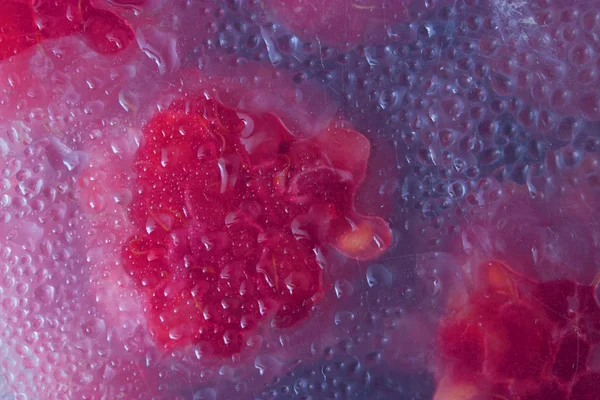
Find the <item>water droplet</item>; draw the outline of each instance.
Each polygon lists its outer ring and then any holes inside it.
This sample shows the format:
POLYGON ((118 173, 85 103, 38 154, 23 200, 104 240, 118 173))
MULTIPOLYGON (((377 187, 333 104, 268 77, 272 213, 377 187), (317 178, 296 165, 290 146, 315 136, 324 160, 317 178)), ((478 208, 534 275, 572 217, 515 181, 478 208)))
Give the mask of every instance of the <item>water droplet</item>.
POLYGON ((180 340, 183 336, 183 335, 180 329, 174 328, 169 331, 169 338, 172 340, 180 340))
POLYGON ((335 285, 334 283, 334 288, 336 295, 337 298, 339 299, 343 297, 347 297, 352 295, 354 291, 354 289, 352 285, 349 281, 345 280, 336 280, 335 285))
POLYGON ((0 196, 0 207, 8 207, 12 202, 12 198, 7 194, 3 194, 5 195, 0 196))
POLYGON ((115 203, 121 205, 125 206, 129 204, 132 200, 133 196, 130 189, 123 189, 119 191, 113 196, 115 203))
POLYGON ((51 166, 59 171, 63 167, 67 167, 67 170, 72 171, 79 167, 87 166, 88 158, 87 154, 81 151, 74 151, 54 138, 51 138, 47 143, 46 149, 48 160, 51 166))
POLYGON ((118 98, 119 103, 123 109, 127 112, 137 112, 140 106, 139 99, 136 93, 124 87, 119 93, 118 98))
POLYGON ((261 35, 265 44, 269 58, 272 64, 277 65, 281 63, 282 57, 277 51, 275 43, 268 30, 261 26, 260 31, 261 31, 261 35))
POLYGON ((259 356, 255 358, 254 366, 259 372, 261 376, 268 372, 271 373, 276 373, 280 370, 284 363, 273 356, 268 356, 262 355, 264 356, 259 356))
POLYGON ((16 298, 12 297, 7 297, 2 300, 2 305, 5 311, 11 311, 15 309, 18 305, 18 301, 16 298))
POLYGON ((227 158, 221 157, 218 161, 218 166, 220 171, 221 177, 221 182, 220 193, 223 194, 229 189, 233 189, 236 184, 240 166, 240 162, 239 158, 232 156, 225 157, 227 158))
POLYGON ((581 110, 585 117, 589 118, 591 120, 596 120, 600 119, 600 96, 593 92, 582 95, 579 100, 579 105, 581 110))
POLYGON ((177 39, 172 35, 164 33, 153 27, 146 27, 144 28, 138 28, 136 36, 140 49, 152 60, 156 63, 160 74, 163 75, 168 72, 174 72, 179 68, 180 60, 177 51, 177 39))
POLYGON ((94 101, 87 102, 84 106, 83 110, 85 114, 91 117, 97 117, 101 115, 104 110, 104 102, 100 100, 92 100, 94 101))
POLYGON ((514 85, 510 78, 500 74, 497 74, 491 78, 491 87, 498 95, 505 96, 512 94, 514 85))
POLYGON ((380 95, 379 98, 379 104, 382 109, 385 109, 392 108, 397 104, 398 104, 400 96, 396 90, 392 90, 390 89, 388 90, 383 90, 380 95))
POLYGON ((93 338, 97 338, 104 333, 106 328, 104 320, 99 318, 93 317, 86 321, 82 325, 82 330, 84 334, 88 337, 93 338))
POLYGON ((52 302, 54 300, 55 294, 55 289, 52 285, 46 284, 45 284, 36 289, 35 294, 36 298, 43 303, 47 304, 52 302))
POLYGON ((217 395, 215 390, 211 388, 205 388, 195 392, 193 395, 193 400, 217 400, 217 395))
POLYGON ((393 276, 391 272, 383 265, 379 264, 374 264, 370 266, 369 265, 366 275, 367 282, 370 287, 373 287, 377 285, 381 285, 388 288, 392 286, 393 280, 393 276))
POLYGON ((5 157, 8 155, 9 149, 8 145, 4 139, 0 138, 0 155, 1 157, 5 157))
POLYGON ((347 311, 340 311, 335 314, 334 321, 335 325, 346 325, 350 326, 350 324, 354 321, 355 317, 354 313, 347 311))

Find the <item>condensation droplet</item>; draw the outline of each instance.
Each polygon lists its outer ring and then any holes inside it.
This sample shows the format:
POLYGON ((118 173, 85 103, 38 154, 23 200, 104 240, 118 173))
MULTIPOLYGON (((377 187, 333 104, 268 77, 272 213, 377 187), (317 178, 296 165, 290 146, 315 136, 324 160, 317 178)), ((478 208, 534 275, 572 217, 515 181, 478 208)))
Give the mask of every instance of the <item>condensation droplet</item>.
POLYGON ((43 303, 47 304, 52 302, 54 300, 55 294, 55 290, 54 286, 47 284, 41 286, 36 289, 35 294, 36 298, 43 303))
POLYGON ((140 106, 139 99, 137 95, 132 91, 128 89, 124 88, 119 92, 118 99, 119 103, 123 109, 127 112, 137 112, 140 106))
POLYGON ((370 266, 369 265, 366 275, 367 282, 370 287, 373 287, 377 285, 381 285, 390 288, 393 282, 393 277, 391 272, 384 265, 378 264, 374 264, 370 266))

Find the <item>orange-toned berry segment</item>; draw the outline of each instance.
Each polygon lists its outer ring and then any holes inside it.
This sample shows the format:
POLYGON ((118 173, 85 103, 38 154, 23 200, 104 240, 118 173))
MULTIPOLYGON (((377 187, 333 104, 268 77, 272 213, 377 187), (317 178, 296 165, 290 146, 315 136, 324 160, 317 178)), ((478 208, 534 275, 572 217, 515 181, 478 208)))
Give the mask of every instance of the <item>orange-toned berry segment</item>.
POLYGON ((343 253, 353 258, 361 260, 365 260, 377 257, 388 248, 391 242, 391 233, 386 223, 381 218, 354 216, 354 218, 348 217, 338 219, 332 222, 329 234, 334 246, 343 253))
POLYGON ((445 377, 440 380, 435 394, 432 400, 476 400, 481 391, 473 382, 460 382, 448 377, 445 377))
POLYGON ((514 282, 514 276, 503 264, 496 261, 486 263, 488 264, 482 268, 487 269, 487 283, 489 286, 489 291, 498 295, 516 299, 516 290, 514 282))

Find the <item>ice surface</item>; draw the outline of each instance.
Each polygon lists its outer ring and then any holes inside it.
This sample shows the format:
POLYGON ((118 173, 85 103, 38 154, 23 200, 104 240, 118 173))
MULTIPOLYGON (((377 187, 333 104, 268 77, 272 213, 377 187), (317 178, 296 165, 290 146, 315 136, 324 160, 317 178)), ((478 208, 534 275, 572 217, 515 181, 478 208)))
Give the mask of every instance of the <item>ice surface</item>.
MULTIPOLYGON (((600 0, 376 0, 368 1, 260 0, 3 0, 0 13, 0 398, 24 400, 111 399, 339 399, 466 400, 501 396, 507 399, 595 399, 598 391, 600 223, 600 124, 600 0), (161 346, 148 323, 151 296, 124 268, 123 248, 137 231, 133 205, 140 195, 138 155, 148 148, 148 122, 158 115, 168 118, 172 102, 215 97, 247 123, 240 135, 254 131, 253 117, 272 114, 300 143, 332 129, 363 134, 370 144, 366 171, 358 165, 365 152, 337 137, 339 152, 327 143, 322 162, 348 181, 365 176, 356 191, 351 212, 389 223, 393 241, 378 258, 349 256, 342 246, 315 247, 315 258, 323 267, 323 288, 309 313, 291 328, 276 326, 268 304, 256 303, 261 321, 244 319, 246 350, 217 355, 206 343, 189 341, 177 346, 161 346), (503 300, 532 311, 554 336, 549 344, 558 358, 534 367, 539 388, 521 376, 509 386, 497 367, 460 381, 451 357, 441 357, 440 325, 465 322, 461 309, 481 310, 476 293, 500 294, 503 300), (544 289, 561 280, 580 289, 576 296, 559 290, 542 302, 550 309, 560 302, 562 320, 539 314, 544 289), (509 269, 481 270, 496 259, 509 269)), ((486 334, 504 330, 515 337, 506 312, 492 321, 486 334)), ((175 212, 169 211, 149 222, 147 231, 172 226, 175 212)), ((238 299, 225 299, 215 309, 203 308, 202 319, 217 318, 238 299)), ((357 228, 343 237, 346 246, 361 245, 364 231, 357 228)), ((314 234, 296 220, 289 228, 299 241, 314 234)), ((172 150, 165 148, 163 166, 184 164, 172 150)), ((173 307, 165 317, 189 318, 182 308, 173 307)), ((291 290, 304 285, 300 275, 288 275, 291 290)), ((196 230, 185 239, 211 247, 196 230)), ((498 348, 480 356, 504 361, 498 348)), ((167 340, 178 342, 189 333, 173 331, 167 340)), ((325 207, 311 209, 313 221, 326 214, 325 207)), ((150 182, 144 190, 158 189, 172 182, 150 182)), ((322 186, 324 201, 337 189, 322 186)), ((171 286, 165 297, 181 294, 171 286)), ((288 153, 282 146, 268 152, 288 153)), ((266 143, 275 130, 265 130, 266 143)), ((185 137, 185 125, 175 130, 185 137)))

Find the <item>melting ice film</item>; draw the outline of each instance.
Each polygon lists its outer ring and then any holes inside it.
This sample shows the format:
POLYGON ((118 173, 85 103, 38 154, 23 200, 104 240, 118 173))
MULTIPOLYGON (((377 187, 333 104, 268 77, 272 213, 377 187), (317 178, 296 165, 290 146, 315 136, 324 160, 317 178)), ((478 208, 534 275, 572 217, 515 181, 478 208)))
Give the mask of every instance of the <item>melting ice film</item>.
POLYGON ((600 391, 600 0, 2 0, 0 7, 0 400, 599 400, 600 391))

